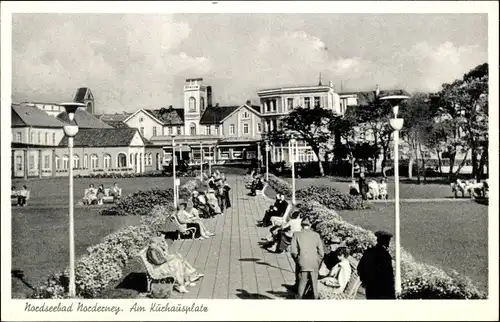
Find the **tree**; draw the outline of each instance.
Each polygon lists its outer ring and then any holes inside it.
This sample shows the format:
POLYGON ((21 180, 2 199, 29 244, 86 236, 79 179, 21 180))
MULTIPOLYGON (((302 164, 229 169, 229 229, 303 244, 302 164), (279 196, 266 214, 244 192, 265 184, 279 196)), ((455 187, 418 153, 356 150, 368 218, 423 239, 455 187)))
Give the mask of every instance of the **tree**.
POLYGON ((426 180, 425 175, 425 159, 423 155, 424 146, 430 146, 431 136, 433 132, 435 111, 432 108, 428 94, 422 93, 415 93, 412 97, 401 104, 401 117, 406 120, 401 133, 410 148, 408 168, 408 175, 410 179, 413 176, 412 171, 414 161, 417 165, 417 182, 420 183, 420 172, 418 169, 422 169, 424 174, 424 181, 426 180), (419 155, 421 158, 421 166, 419 163, 419 155))
POLYGON ((335 116, 329 124, 329 129, 331 133, 334 133, 335 139, 333 152, 336 160, 339 160, 349 158, 351 162, 351 176, 354 177, 354 164, 356 157, 356 148, 354 128, 357 124, 355 108, 350 108, 341 116, 335 116))
POLYGON ((332 133, 329 129, 329 124, 333 118, 333 113, 329 110, 317 106, 311 109, 309 108, 297 107, 281 120, 281 129, 268 132, 268 139, 275 143, 287 143, 293 137, 296 139, 305 141, 311 148, 315 154, 318 160, 318 167, 321 176, 325 176, 321 158, 321 152, 327 143, 332 137, 332 133))
POLYGON ((488 64, 485 63, 476 67, 469 72, 460 80, 456 80, 450 84, 443 84, 441 90, 437 93, 437 97, 434 103, 438 111, 439 121, 435 135, 434 141, 439 143, 445 147, 445 151, 444 155, 450 159, 450 170, 448 175, 451 182, 453 176, 459 173, 466 160, 467 154, 470 150, 473 170, 473 175, 479 179, 483 174, 483 166, 487 163, 488 153, 487 154, 488 138, 488 64), (455 173, 453 173, 457 152, 464 152, 465 156, 460 165, 455 173))

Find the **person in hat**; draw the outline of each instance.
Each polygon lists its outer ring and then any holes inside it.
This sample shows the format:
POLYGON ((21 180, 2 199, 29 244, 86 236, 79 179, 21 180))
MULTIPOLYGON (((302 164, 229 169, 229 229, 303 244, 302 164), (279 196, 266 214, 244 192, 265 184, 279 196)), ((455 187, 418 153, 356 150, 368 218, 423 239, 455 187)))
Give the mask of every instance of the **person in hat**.
POLYGON ((392 263, 392 258, 388 250, 392 234, 385 231, 377 231, 375 234, 377 238, 377 244, 373 247, 367 249, 364 253, 357 267, 358 274, 365 289, 366 297, 368 299, 395 299, 394 275, 392 263))
POLYGON ((215 190, 211 188, 207 190, 206 197, 207 203, 208 205, 215 215, 221 214, 222 213, 218 203, 218 200, 215 194, 215 190))
POLYGON ((302 230, 294 233, 291 242, 291 255, 296 264, 296 277, 298 280, 297 292, 296 297, 301 300, 304 297, 307 284, 311 282, 314 299, 318 299, 318 273, 319 267, 324 255, 323 243, 319 234, 311 230, 311 225, 310 220, 306 217, 301 221, 302 230))
POLYGON ((153 237, 146 252, 146 258, 149 263, 151 263, 156 274, 154 275, 165 276, 163 277, 174 276, 177 290, 182 293, 189 293, 185 286, 194 286, 196 281, 205 275, 197 273, 196 269, 180 254, 169 254, 168 245, 163 237, 153 237))
POLYGON ((257 222, 257 226, 260 226, 267 227, 271 225, 271 217, 276 216, 278 216, 278 207, 281 199, 280 198, 280 194, 276 194, 276 199, 273 205, 270 205, 269 209, 267 210, 266 211, 264 215, 262 220, 258 221, 257 222))
POLYGON ((229 192, 231 189, 230 185, 227 182, 227 180, 224 175, 223 179, 223 196, 225 208, 227 209, 231 207, 231 202, 229 194, 229 192))
POLYGON ((203 233, 203 231, 199 224, 195 222, 190 221, 190 217, 187 211, 186 210, 187 202, 181 199, 178 203, 177 210, 178 211, 175 211, 173 215, 176 216, 177 220, 178 221, 180 225, 182 225, 187 229, 192 227, 196 228, 195 236, 194 237, 199 239, 203 239, 211 237, 203 233))
POLYGON ((252 196, 256 196, 256 191, 258 190, 262 190, 264 186, 264 184, 261 176, 258 176, 254 181, 250 189, 251 190, 250 195, 252 196))

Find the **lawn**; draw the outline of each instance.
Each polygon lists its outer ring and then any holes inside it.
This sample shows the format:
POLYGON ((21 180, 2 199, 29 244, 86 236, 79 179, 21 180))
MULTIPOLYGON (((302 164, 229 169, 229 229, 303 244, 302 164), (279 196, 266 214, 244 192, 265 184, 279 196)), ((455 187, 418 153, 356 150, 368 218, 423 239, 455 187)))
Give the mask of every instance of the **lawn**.
MULTIPOLYGON (((488 207, 472 202, 437 202, 401 203, 401 244, 414 256, 417 261, 431 264, 446 269, 453 269, 471 278, 477 286, 487 291, 488 277, 488 207)), ((384 229, 393 232, 394 228, 394 204, 374 204, 372 209, 360 211, 339 211, 340 215, 347 221, 373 231, 384 229)))
MULTIPOLYGON (((450 185, 430 182, 425 184, 407 183, 401 180, 400 185, 400 198, 405 199, 422 199, 445 198, 450 198, 453 196, 451 190, 450 185)), ((349 181, 336 178, 302 178, 295 181, 297 190, 312 185, 327 185, 332 186, 343 192, 348 193, 349 181)), ((390 199, 394 199, 394 181, 392 177, 390 177, 387 184, 388 194, 390 199)), ((291 178, 281 178, 291 184, 292 180, 291 178)))
MULTIPOLYGON (((67 178, 13 180, 13 184, 17 187, 26 184, 31 191, 31 196, 27 208, 12 207, 12 270, 20 270, 24 272, 24 278, 27 283, 34 286, 38 284, 52 272, 57 272, 67 267, 69 255, 68 242, 68 210, 66 206, 69 199, 67 189, 67 178)), ((89 208, 83 207, 75 207, 75 250, 77 258, 85 253, 87 247, 97 244, 105 236, 123 227, 138 224, 141 218, 135 216, 100 216, 99 207, 93 206, 89 208)), ((141 177, 137 178, 103 179, 75 178, 75 203, 83 196, 83 191, 91 182, 95 185, 104 184, 107 188, 115 182, 122 188, 125 195, 140 190, 155 188, 168 188, 172 186, 172 179, 168 177, 141 177)), ((12 278, 12 296, 20 296, 29 292, 29 288, 18 279, 12 278)), ((190 178, 181 178, 182 184, 190 178)))

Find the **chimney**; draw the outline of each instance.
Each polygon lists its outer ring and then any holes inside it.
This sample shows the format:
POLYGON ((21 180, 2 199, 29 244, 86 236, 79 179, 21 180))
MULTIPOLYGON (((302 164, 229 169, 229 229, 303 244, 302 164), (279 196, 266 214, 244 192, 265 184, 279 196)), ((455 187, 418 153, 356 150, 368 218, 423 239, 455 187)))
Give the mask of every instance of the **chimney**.
POLYGON ((212 106, 212 88, 211 86, 207 86, 206 93, 207 91, 207 106, 210 107, 212 106))
POLYGON ((251 106, 251 100, 247 100, 246 103, 247 106, 251 106))
POLYGON ((215 106, 217 109, 219 107, 219 103, 216 103, 215 106))

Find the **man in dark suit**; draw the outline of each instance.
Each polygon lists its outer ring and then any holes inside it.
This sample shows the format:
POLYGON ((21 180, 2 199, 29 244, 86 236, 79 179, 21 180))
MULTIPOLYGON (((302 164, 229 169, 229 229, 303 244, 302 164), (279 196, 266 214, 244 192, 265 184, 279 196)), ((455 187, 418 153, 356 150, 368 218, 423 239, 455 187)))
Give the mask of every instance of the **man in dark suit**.
POLYGON ((257 226, 260 226, 267 227, 271 225, 270 218, 278 215, 279 208, 278 208, 281 198, 280 199, 280 194, 276 194, 276 199, 273 205, 270 206, 268 210, 267 209, 265 213, 262 220, 258 221, 257 222, 257 226))
POLYGON ((319 235, 319 234, 311 230, 311 223, 307 217, 302 220, 302 231, 293 233, 291 245, 291 255, 296 264, 296 278, 298 279, 297 294, 297 299, 302 299, 309 281, 311 282, 312 289, 315 300, 318 298, 318 273, 320 265, 324 255, 323 244, 319 235))
POLYGON ((377 238, 377 245, 366 250, 363 255, 357 267, 358 274, 366 292, 366 299, 395 299, 394 273, 392 263, 392 258, 388 251, 390 240, 393 234, 383 231, 377 231, 375 234, 377 238))
POLYGON ((278 212, 278 216, 283 217, 285 213, 288 206, 288 202, 285 199, 285 195, 283 194, 281 194, 277 206, 278 212))

